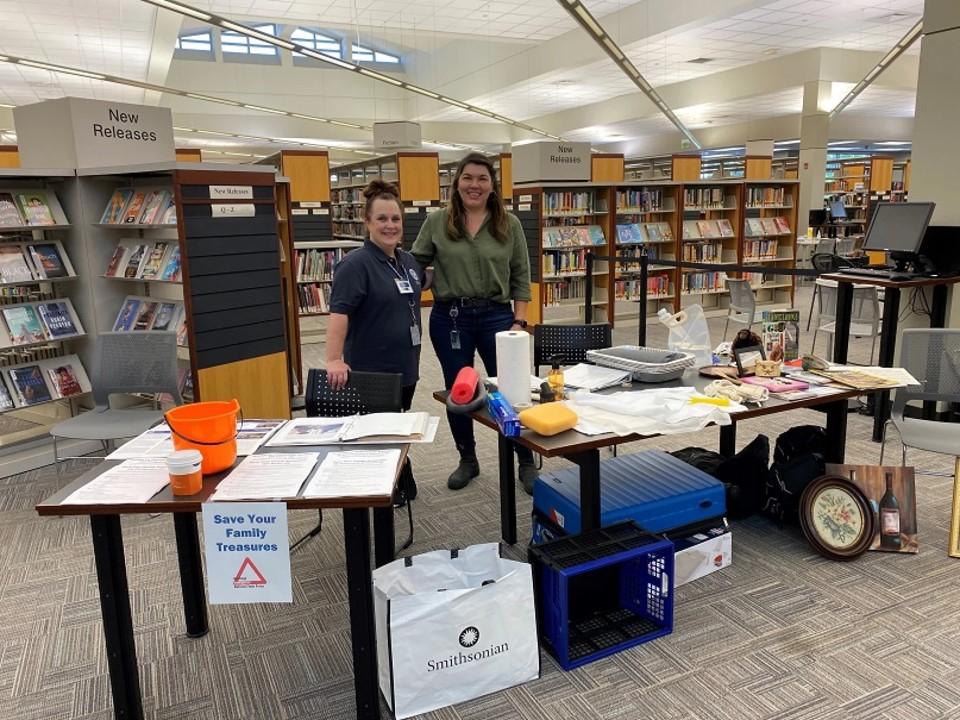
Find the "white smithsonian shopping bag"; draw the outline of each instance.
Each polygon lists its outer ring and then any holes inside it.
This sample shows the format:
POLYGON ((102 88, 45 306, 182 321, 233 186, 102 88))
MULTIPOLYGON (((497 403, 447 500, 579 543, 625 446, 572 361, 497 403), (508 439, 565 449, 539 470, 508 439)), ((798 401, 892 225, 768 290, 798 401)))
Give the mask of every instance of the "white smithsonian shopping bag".
POLYGON ((538 678, 540 665, 531 569, 530 565, 501 558, 497 543, 474 545, 459 551, 436 551, 394 561, 373 572, 380 689, 397 719, 407 718, 538 678))

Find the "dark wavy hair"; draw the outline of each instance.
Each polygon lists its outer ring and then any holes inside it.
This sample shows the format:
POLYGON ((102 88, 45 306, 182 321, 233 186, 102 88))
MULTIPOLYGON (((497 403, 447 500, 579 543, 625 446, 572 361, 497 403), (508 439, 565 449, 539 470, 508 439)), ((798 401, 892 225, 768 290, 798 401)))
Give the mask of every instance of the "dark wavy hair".
POLYGON ((363 195, 365 198, 365 218, 369 220, 371 215, 371 210, 373 202, 377 199, 394 200, 400 207, 399 190, 395 184, 387 182, 380 178, 375 178, 364 188, 363 195))
POLYGON ((460 178, 468 164, 481 165, 487 169, 491 177, 492 189, 487 201, 487 209, 490 215, 490 233, 500 242, 506 242, 508 238, 508 227, 506 210, 499 192, 496 173, 493 163, 489 157, 479 153, 470 153, 461 160, 457 167, 452 185, 446 222, 446 231, 449 238, 456 240, 464 239, 467 235, 464 221, 466 210, 458 190, 458 185, 460 178))

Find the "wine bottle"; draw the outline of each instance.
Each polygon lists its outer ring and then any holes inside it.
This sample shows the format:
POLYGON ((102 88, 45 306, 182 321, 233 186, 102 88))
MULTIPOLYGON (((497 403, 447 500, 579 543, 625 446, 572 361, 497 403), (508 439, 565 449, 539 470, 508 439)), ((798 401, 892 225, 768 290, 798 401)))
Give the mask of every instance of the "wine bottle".
POLYGON ((879 503, 880 526, 880 548, 891 550, 897 550, 901 549, 900 526, 900 510, 899 503, 893 491, 893 472, 886 472, 886 490, 879 503))

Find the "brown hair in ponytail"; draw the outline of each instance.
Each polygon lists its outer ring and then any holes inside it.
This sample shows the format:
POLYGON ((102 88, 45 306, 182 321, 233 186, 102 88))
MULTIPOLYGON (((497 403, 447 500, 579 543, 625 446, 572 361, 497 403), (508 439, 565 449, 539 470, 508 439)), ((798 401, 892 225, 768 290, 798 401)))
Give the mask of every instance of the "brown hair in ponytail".
POLYGON ((489 157, 479 153, 470 153, 461 160, 457 167, 453 181, 451 190, 446 222, 446 231, 449 238, 457 240, 466 238, 465 219, 466 210, 458 190, 458 184, 467 164, 482 165, 489 173, 492 184, 492 189, 487 201, 487 210, 490 216, 489 229, 492 235, 501 243, 508 241, 508 220, 498 186, 496 173, 493 163, 489 157))
POLYGON ((370 220, 373 202, 377 199, 394 200, 400 208, 399 190, 395 184, 387 182, 380 178, 375 178, 364 188, 363 195, 365 198, 365 219, 370 220))

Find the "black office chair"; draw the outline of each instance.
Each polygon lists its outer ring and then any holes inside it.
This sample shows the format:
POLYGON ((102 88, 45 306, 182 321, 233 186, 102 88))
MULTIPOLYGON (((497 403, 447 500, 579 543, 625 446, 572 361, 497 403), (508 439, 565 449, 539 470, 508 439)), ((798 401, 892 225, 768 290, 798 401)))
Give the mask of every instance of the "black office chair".
MULTIPOLYGON (((384 412, 400 412, 402 408, 402 376, 398 373, 382 373, 351 371, 346 386, 338 390, 329 387, 326 370, 309 369, 305 395, 305 408, 307 417, 337 417, 384 412)), ((409 522, 409 535, 397 552, 409 548, 413 540, 413 523, 412 500, 416 493, 416 486, 409 457, 406 457, 397 488, 405 496, 409 522)), ((291 550, 308 539, 317 535, 322 530, 322 511, 321 509, 317 526, 293 544, 291 550)))
POLYGON ((553 356, 562 356, 561 365, 573 365, 586 361, 586 351, 612 347, 612 335, 611 326, 607 323, 581 325, 539 324, 534 327, 534 360, 535 374, 539 376, 540 365, 550 364, 553 356))

